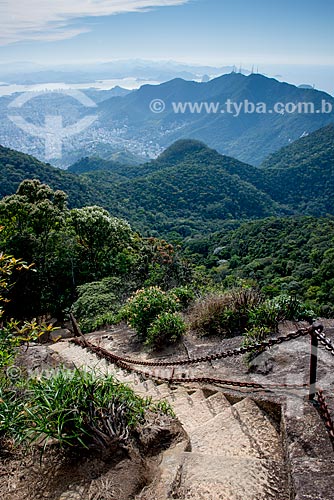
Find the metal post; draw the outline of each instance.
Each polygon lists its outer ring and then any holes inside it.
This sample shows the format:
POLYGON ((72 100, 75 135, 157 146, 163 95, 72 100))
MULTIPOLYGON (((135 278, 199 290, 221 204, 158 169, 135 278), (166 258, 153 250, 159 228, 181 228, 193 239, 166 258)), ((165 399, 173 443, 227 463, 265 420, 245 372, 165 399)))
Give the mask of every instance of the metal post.
POLYGON ((309 400, 312 401, 315 399, 316 393, 317 371, 318 353, 318 339, 317 332, 315 331, 311 333, 311 345, 310 368, 310 381, 309 396, 309 400))

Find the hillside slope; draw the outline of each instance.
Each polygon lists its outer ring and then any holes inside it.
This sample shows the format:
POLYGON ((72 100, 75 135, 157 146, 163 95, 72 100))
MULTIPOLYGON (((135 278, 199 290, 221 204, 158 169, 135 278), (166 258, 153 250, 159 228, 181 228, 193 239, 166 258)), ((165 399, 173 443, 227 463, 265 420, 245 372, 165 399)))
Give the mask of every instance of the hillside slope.
POLYGON ((281 213, 279 206, 267 195, 242 178, 244 172, 258 170, 254 167, 248 166, 228 157, 223 157, 203 144, 192 141, 182 141, 174 145, 155 161, 139 166, 129 167, 132 178, 126 178, 115 171, 92 171, 80 176, 59 170, 41 162, 30 156, 4 148, 0 148, 1 184, 0 197, 13 193, 24 178, 37 178, 54 188, 65 190, 69 195, 70 206, 80 206, 90 204, 97 204, 106 208, 116 216, 126 217, 138 230, 164 233, 174 230, 184 234, 197 230, 216 230, 224 219, 256 218, 281 213))
POLYGON ((334 125, 332 124, 317 131, 299 140, 275 153, 265 160, 261 166, 262 172, 258 179, 253 179, 255 185, 259 188, 264 190, 278 203, 287 205, 294 210, 303 213, 316 216, 329 214, 334 215, 333 197, 334 193, 334 125))
MULTIPOLYGON (((14 193, 21 182, 25 179, 38 179, 42 182, 48 184, 54 189, 64 190, 69 196, 69 202, 70 206, 81 206, 96 203, 98 199, 99 195, 94 186, 89 180, 82 178, 46 164, 29 155, 22 153, 0 146, 0 198, 14 193)), ((103 200, 103 193, 100 193, 101 201, 103 200)))

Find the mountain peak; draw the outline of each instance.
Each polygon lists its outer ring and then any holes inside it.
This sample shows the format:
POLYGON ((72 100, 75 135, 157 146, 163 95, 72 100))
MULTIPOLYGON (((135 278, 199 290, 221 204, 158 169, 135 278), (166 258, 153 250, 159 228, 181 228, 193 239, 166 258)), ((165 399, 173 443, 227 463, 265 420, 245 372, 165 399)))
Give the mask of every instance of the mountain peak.
POLYGON ((167 148, 163 153, 161 153, 157 159, 160 162, 166 164, 176 164, 182 162, 187 156, 192 155, 196 153, 201 151, 210 150, 207 145, 200 141, 191 139, 180 139, 167 148))

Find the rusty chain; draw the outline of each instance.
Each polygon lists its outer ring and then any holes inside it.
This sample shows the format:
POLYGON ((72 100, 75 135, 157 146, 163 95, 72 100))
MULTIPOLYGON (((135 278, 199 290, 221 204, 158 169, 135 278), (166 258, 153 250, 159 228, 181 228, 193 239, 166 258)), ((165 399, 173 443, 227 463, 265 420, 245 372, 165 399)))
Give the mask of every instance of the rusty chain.
MULTIPOLYGON (((285 336, 281 336, 277 338, 273 338, 252 344, 246 347, 242 347, 202 357, 190 359, 185 359, 173 361, 147 361, 123 357, 119 356, 108 351, 108 356, 111 361, 111 357, 115 363, 120 361, 130 365, 159 367, 178 366, 196 364, 242 355, 253 351, 281 344, 285 342, 297 339, 304 336, 310 335, 314 333, 320 334, 322 331, 322 325, 315 326, 313 324, 311 327, 299 329, 295 332, 291 332, 285 336)), ((85 346, 88 342, 83 337, 71 339, 77 345, 85 346)))
POLYGON ((326 349, 329 352, 334 356, 334 346, 329 338, 327 337, 326 336, 324 332, 317 332, 317 336, 319 340, 319 341, 326 349))
MULTIPOLYGON (((116 365, 121 369, 127 372, 136 374, 141 379, 149 379, 170 384, 202 383, 239 388, 243 388, 264 391, 275 389, 302 389, 308 386, 308 384, 262 384, 254 382, 238 381, 228 380, 212 377, 192 377, 180 376, 174 377, 174 367, 170 376, 164 376, 139 370, 130 365, 136 365, 156 367, 172 367, 199 363, 241 355, 256 349, 260 349, 277 345, 309 335, 317 335, 320 343, 334 356, 334 347, 330 339, 324 334, 322 325, 313 325, 277 338, 253 344, 247 347, 230 350, 199 358, 167 362, 150 362, 121 357, 93 344, 83 337, 73 339, 71 342, 94 353, 98 357, 116 365)), ((324 422, 331 439, 334 443, 334 424, 330 414, 327 402, 322 390, 319 390, 317 394, 319 412, 324 422)))
POLYGON ((134 373, 143 378, 151 379, 166 382, 170 384, 199 383, 204 383, 244 388, 249 388, 261 390, 282 389, 296 389, 300 390, 307 387, 309 384, 272 384, 264 385, 256 382, 236 381, 228 380, 212 377, 188 377, 184 376, 178 377, 174 377, 174 368, 170 377, 158 375, 154 373, 138 370, 132 367, 121 359, 115 359, 115 356, 107 350, 93 344, 84 339, 75 339, 75 344, 87 349, 92 352, 98 357, 106 360, 114 364, 125 371, 134 373))
POLYGON ((319 406, 318 408, 322 418, 323 418, 326 428, 332 440, 334 441, 334 424, 330 414, 327 402, 322 390, 319 390, 317 394, 319 406))

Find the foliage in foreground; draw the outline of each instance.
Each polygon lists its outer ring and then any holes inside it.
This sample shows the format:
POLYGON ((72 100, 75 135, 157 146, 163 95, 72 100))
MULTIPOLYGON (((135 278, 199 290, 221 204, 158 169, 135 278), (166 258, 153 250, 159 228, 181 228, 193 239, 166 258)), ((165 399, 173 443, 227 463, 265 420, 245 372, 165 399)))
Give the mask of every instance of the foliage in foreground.
POLYGON ((40 336, 53 330, 51 325, 48 326, 44 323, 40 325, 33 321, 30 322, 26 321, 22 322, 12 319, 5 320, 6 307, 10 301, 7 297, 16 275, 21 271, 31 269, 31 265, 27 265, 22 259, 17 259, 13 256, 0 253, 0 371, 7 367, 13 362, 18 346, 24 342, 35 340, 40 336))
POLYGON ((61 369, 55 373, 46 375, 20 383, 21 387, 9 388, 4 385, 0 386, 0 415, 1 429, 0 434, 2 438, 12 439, 14 443, 46 443, 51 439, 56 439, 61 446, 67 446, 79 448, 109 448, 115 446, 126 446, 135 428, 146 420, 146 412, 151 411, 172 414, 170 407, 159 403, 153 404, 150 399, 143 399, 135 394, 130 388, 117 382, 112 376, 98 374, 77 369, 73 371, 61 369))

